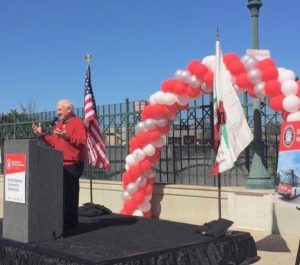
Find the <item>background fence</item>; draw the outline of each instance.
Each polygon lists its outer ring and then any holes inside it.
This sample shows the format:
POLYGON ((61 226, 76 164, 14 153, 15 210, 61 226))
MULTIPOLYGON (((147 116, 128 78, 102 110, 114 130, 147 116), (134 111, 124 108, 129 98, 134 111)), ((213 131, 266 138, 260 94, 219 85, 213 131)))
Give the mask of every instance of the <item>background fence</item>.
MULTIPOLYGON (((188 109, 178 113, 170 131, 166 136, 166 146, 162 148, 159 163, 155 165, 156 177, 156 182, 204 185, 213 186, 217 185, 215 178, 210 173, 214 161, 213 142, 213 109, 211 98, 206 95, 191 103, 188 109)), ((104 171, 100 169, 91 168, 85 160, 84 178, 88 178, 112 180, 120 180, 125 169, 125 161, 129 148, 128 142, 135 133, 135 126, 140 120, 140 114, 147 101, 142 100, 131 102, 127 100, 123 103, 98 106, 99 121, 105 137, 107 151, 110 162, 110 171, 104 171)), ((51 131, 51 122, 55 116, 55 111, 28 114, 11 111, 10 113, 0 115, 0 131, 1 165, 0 170, 3 174, 3 144, 5 139, 35 138, 31 128, 33 122, 41 122, 45 129, 51 131)), ((262 119, 262 135, 264 147, 264 162, 271 176, 275 177, 278 157, 279 129, 281 116, 269 110, 264 100, 261 105, 262 119)), ((251 144, 240 156, 233 169, 221 174, 222 186, 245 186, 252 160, 253 150, 251 144)), ((249 126, 253 128, 252 102, 243 104, 249 126)), ((78 107, 75 112, 77 116, 83 117, 83 109, 78 107)))

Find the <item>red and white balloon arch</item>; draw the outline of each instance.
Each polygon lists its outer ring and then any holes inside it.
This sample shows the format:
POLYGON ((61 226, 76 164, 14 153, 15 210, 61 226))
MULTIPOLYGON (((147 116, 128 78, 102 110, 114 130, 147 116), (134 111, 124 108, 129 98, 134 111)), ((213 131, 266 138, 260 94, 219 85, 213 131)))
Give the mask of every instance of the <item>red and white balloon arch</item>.
MULTIPOLYGON (((155 174, 152 169, 155 163, 159 160, 161 148, 165 145, 165 135, 169 132, 170 124, 174 121, 177 111, 187 109, 189 100, 197 98, 203 93, 208 94, 212 92, 213 87, 215 55, 205 57, 202 61, 196 60, 192 60, 185 70, 177 70, 174 77, 162 82, 161 86, 161 90, 151 95, 149 99, 149 103, 143 110, 141 114, 141 120, 136 126, 135 136, 129 140, 130 152, 126 158, 125 172, 122 174, 123 196, 123 207, 121 211, 122 214, 151 217, 151 206, 150 201, 152 196, 155 174)), ((300 81, 296 81, 296 76, 294 72, 288 69, 282 68, 276 68, 275 62, 271 58, 260 60, 251 55, 245 55, 241 57, 234 53, 223 54, 223 60, 229 72, 230 72, 235 89, 239 92, 247 92, 251 97, 256 98, 268 97, 269 107, 278 112, 281 112, 284 120, 289 121, 300 121, 300 81)))

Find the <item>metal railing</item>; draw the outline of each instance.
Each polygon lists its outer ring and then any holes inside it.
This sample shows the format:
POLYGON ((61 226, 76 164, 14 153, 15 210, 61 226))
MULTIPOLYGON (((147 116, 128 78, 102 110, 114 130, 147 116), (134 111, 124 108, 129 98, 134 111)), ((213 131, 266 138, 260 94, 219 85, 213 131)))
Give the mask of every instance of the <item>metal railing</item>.
MULTIPOLYGON (((210 99, 206 96, 192 102, 187 110, 180 111, 171 127, 170 131, 166 136, 166 145, 161 150, 160 160, 155 167, 158 182, 216 186, 216 179, 210 174, 214 160, 213 143, 213 108, 210 99)), ((114 180, 120 180, 125 169, 125 159, 129 151, 129 140, 135 133, 135 126, 140 120, 140 115, 146 100, 130 102, 127 99, 125 103, 97 106, 99 121, 105 139, 107 152, 110 163, 110 171, 90 167, 86 158, 83 178, 88 178, 114 180)), ((41 122, 46 130, 50 128, 51 122, 55 116, 55 111, 41 113, 5 115, 0 115, 0 125, 1 171, 3 171, 3 143, 5 139, 35 138, 31 128, 33 122, 41 122)), ((264 149, 264 162, 271 176, 275 177, 278 158, 278 148, 279 128, 281 117, 267 108, 267 103, 262 102, 262 122, 264 149)), ((252 158, 253 152, 251 144, 240 156, 234 167, 222 174, 222 186, 245 186, 252 158)), ((253 128, 252 104, 243 105, 247 111, 248 125, 253 128)), ((83 117, 83 109, 78 107, 75 111, 77 116, 83 117)))

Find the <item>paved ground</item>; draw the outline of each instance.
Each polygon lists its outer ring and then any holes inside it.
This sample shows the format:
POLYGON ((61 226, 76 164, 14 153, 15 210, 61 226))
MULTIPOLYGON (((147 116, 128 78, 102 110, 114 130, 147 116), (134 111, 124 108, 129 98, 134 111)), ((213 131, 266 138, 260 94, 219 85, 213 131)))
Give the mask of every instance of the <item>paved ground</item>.
POLYGON ((299 242, 299 238, 294 236, 286 236, 275 234, 268 234, 264 232, 252 231, 247 231, 250 232, 256 243, 259 258, 261 259, 254 264, 257 265, 295 265, 299 242))

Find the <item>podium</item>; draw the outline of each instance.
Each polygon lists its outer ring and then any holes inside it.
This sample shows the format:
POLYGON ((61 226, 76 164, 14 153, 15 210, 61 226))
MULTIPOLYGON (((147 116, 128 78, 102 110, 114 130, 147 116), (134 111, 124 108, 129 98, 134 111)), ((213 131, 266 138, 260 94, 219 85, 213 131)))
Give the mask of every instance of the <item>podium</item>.
POLYGON ((62 235, 63 229, 63 165, 62 161, 63 157, 61 152, 48 147, 39 145, 38 140, 32 139, 15 139, 13 140, 5 140, 4 145, 4 171, 5 175, 4 186, 3 232, 3 237, 9 239, 26 243, 29 242, 35 242, 54 239, 62 235))

